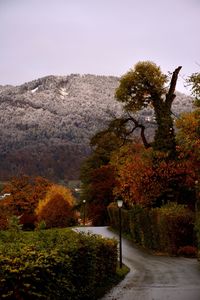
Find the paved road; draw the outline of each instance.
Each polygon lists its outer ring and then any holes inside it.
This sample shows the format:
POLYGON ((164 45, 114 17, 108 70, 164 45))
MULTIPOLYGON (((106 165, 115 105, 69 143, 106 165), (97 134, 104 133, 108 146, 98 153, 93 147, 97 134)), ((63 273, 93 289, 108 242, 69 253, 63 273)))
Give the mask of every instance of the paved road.
MULTIPOLYGON (((196 259, 178 258, 172 257, 154 256, 149 254, 134 247, 132 243, 124 239, 123 238, 122 243, 123 262, 130 268, 130 272, 122 282, 102 298, 102 300, 200 300, 200 265, 196 259)), ((100 234, 107 237, 114 237, 118 239, 118 236, 109 231, 107 227, 82 227, 81 230, 85 231, 89 231, 96 234, 100 234)))

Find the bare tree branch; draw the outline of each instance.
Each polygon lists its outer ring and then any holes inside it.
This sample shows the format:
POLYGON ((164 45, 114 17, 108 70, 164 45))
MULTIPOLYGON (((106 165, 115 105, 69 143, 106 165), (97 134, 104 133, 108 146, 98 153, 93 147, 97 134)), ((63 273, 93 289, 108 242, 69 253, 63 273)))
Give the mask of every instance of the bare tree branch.
POLYGON ((129 115, 129 117, 121 119, 119 123, 119 127, 121 127, 121 129, 124 125, 130 123, 128 122, 132 122, 134 125, 131 130, 123 132, 124 136, 125 134, 125 139, 132 134, 138 127, 141 130, 140 133, 142 141, 146 149, 147 148, 151 147, 151 146, 150 142, 149 144, 148 142, 145 135, 145 129, 146 129, 144 125, 140 123, 133 117, 129 115))
POLYGON ((167 103, 170 107, 172 103, 176 96, 175 93, 176 85, 178 77, 178 75, 182 67, 183 66, 178 66, 180 67, 176 68, 172 75, 171 81, 170 83, 170 87, 168 93, 166 95, 166 105, 167 103))

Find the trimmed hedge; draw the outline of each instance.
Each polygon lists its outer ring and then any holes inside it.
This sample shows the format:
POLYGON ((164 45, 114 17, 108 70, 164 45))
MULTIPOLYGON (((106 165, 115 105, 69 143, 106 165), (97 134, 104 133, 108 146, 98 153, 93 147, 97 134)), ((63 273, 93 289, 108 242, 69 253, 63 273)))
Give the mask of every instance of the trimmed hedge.
POLYGON ((200 212, 198 212, 196 218, 196 222, 195 227, 197 235, 198 249, 198 253, 197 255, 200 262, 200 212))
POLYGON ((0 299, 60 299, 76 300, 83 299, 95 299, 96 290, 100 287, 104 285, 105 281, 116 274, 117 262, 117 241, 110 239, 104 239, 99 236, 73 232, 65 229, 49 230, 34 232, 16 232, 14 242, 13 241, 13 233, 0 231, 0 299))
MULTIPOLYGON (((187 246, 195 246, 194 229, 195 216, 194 213, 187 209, 182 205, 178 205, 174 203, 163 206, 160 208, 154 208, 150 209, 144 208, 138 205, 133 206, 133 208, 129 210, 122 209, 122 230, 126 233, 130 233, 132 240, 136 243, 144 247, 157 251, 165 252, 171 255, 175 255, 178 254, 180 248, 187 246)), ((111 226, 118 229, 118 223, 119 217, 118 217, 116 205, 113 204, 108 207, 108 211, 111 222, 111 226)))
MULTIPOLYGON (((116 203, 112 202, 107 208, 110 221, 110 224, 113 228, 118 229, 119 227, 119 209, 116 203)), ((121 217, 122 225, 122 231, 125 233, 130 233, 129 218, 129 211, 122 208, 121 213, 122 219, 121 217)))

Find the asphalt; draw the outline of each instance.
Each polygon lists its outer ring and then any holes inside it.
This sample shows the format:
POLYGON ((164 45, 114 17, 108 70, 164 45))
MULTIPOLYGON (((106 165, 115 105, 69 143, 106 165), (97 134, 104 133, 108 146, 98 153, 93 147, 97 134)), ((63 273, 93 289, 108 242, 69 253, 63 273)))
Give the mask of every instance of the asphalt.
MULTIPOLYGON (((156 256, 148 253, 138 248, 131 242, 125 239, 122 239, 122 253, 123 263, 127 265, 130 269, 129 273, 121 283, 120 283, 104 296, 101 300, 200 300, 200 263, 195 259, 179 257, 156 256)), ((105 237, 115 238, 118 239, 118 235, 112 232, 106 227, 82 227, 78 230, 99 234, 105 237)))

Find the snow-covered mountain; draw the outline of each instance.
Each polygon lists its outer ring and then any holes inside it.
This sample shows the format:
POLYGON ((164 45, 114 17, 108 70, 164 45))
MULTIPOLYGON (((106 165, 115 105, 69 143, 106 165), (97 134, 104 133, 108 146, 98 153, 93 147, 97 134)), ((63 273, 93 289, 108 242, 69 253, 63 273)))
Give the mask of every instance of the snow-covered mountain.
MULTIPOLYGON (((45 176, 55 180, 66 179, 78 179, 80 163, 89 154, 89 141, 91 136, 96 132, 106 126, 112 115, 120 116, 122 112, 122 106, 114 98, 115 90, 119 84, 119 78, 112 76, 106 76, 84 75, 73 74, 68 76, 49 76, 32 81, 19 86, 0 86, 0 179, 4 180, 12 176, 22 173, 45 176)), ((182 94, 177 93, 173 108, 174 113, 178 114, 183 111, 190 111, 192 108, 192 99, 182 94)), ((152 110, 144 110, 140 115, 146 122, 150 122, 154 116, 152 110)))

